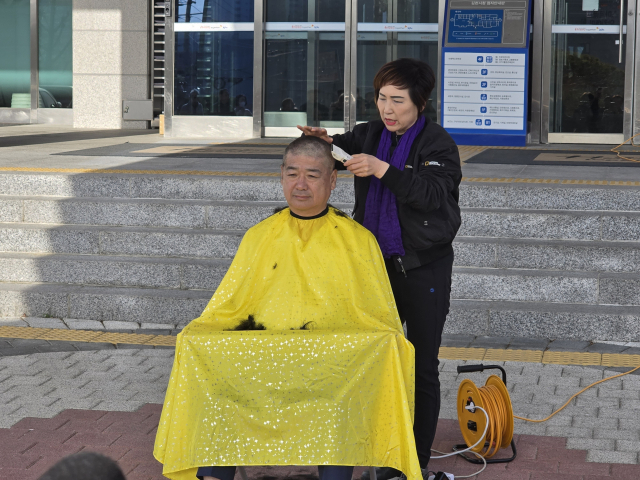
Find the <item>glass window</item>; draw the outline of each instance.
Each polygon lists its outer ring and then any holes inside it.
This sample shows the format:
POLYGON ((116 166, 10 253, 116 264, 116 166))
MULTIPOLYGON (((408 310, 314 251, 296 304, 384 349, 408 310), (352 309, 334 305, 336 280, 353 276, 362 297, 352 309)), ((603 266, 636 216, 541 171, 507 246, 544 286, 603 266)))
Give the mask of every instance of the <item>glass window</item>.
MULTIPOLYGON (((357 71, 356 122, 376 120, 380 118, 374 98, 373 80, 378 70, 387 62, 401 58, 414 58, 424 61, 430 65, 435 73, 438 65, 438 35, 437 31, 438 13, 438 2, 428 2, 413 0, 359 0, 357 16, 359 27, 357 38, 357 71), (384 24, 408 24, 412 23, 431 24, 431 26, 421 26, 417 32, 401 31, 388 31, 384 24)), ((436 109, 437 89, 433 89, 424 113, 436 122, 436 109)))
POLYGON ((175 76, 174 83, 175 115, 204 115, 251 116, 253 111, 253 32, 175 32, 175 76))
POLYGON ((254 4, 253 0, 187 0, 178 2, 177 1, 175 10, 176 22, 181 23, 234 22, 253 22, 254 12, 254 4))
POLYGON ((266 0, 267 31, 265 35, 265 66, 264 127, 294 127, 299 124, 336 128, 344 128, 344 98, 345 0, 266 0))
POLYGON ((418 0, 399 0, 395 1, 389 0, 358 0, 357 22, 362 23, 438 23, 438 1, 427 2, 418 0))
POLYGON ((72 108, 72 0, 39 0, 38 14, 39 18, 39 77, 40 97, 39 108, 72 108))
POLYGON ((345 0, 266 0, 266 22, 345 22, 345 0))
POLYGON ((0 55, 0 107, 17 108, 30 108, 30 0, 0 0, 0 55))
POLYGON ((438 23, 438 1, 407 0, 397 0, 397 18, 394 22, 403 23, 438 23))

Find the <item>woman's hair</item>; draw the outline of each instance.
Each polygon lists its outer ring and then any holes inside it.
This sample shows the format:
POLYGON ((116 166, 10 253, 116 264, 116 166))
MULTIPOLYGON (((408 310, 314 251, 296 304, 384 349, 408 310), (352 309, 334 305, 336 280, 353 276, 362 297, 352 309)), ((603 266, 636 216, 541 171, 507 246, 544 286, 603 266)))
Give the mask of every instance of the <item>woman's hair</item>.
POLYGON ((407 58, 402 58, 387 63, 380 68, 375 77, 373 83, 376 103, 381 88, 387 85, 391 85, 401 89, 408 89, 411 101, 415 104, 420 112, 424 110, 430 95, 435 85, 435 76, 430 66, 426 63, 419 60, 407 58))
POLYGON ((59 461, 42 475, 38 480, 126 480, 124 474, 115 461, 103 455, 97 453, 85 451, 68 456, 59 461))

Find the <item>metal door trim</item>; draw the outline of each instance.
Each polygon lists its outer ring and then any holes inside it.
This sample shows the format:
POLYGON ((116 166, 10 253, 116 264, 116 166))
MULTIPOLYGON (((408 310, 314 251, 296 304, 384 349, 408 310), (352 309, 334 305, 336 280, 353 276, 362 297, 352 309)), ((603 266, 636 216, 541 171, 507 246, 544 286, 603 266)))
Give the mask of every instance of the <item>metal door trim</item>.
MULTIPOLYGON (((619 134, 591 133, 559 133, 549 132, 550 118, 550 93, 553 19, 552 14, 553 0, 544 0, 542 35, 543 39, 542 52, 542 74, 540 118, 540 143, 581 143, 604 144, 619 144, 628 139, 640 130, 640 121, 636 121, 634 126, 634 115, 635 107, 638 103, 638 89, 637 80, 640 73, 640 66, 635 64, 635 51, 640 45, 636 33, 636 5, 639 0, 627 0, 626 10, 621 7, 621 11, 626 11, 627 17, 627 24, 623 30, 627 32, 624 41, 626 41, 624 100, 623 132, 619 134)), ((536 98, 532 97, 532 108, 536 98)), ((532 123, 534 121, 532 109, 532 123)))

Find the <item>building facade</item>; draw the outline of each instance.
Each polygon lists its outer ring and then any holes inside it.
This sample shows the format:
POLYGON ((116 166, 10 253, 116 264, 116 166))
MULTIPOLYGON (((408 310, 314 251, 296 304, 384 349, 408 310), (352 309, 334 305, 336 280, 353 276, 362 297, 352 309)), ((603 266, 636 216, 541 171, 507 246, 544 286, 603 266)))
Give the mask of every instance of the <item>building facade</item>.
MULTIPOLYGON (((444 0, 156 0, 0 0, 0 123, 59 123, 81 128, 147 128, 157 125, 159 116, 164 115, 166 137, 209 137, 242 138, 298 135, 297 124, 324 126, 331 133, 344 132, 360 122, 377 118, 372 83, 376 71, 387 61, 404 57, 419 58, 432 65, 439 81, 427 105, 427 115, 437 122, 440 117, 441 63, 444 0), (151 104, 147 118, 128 115, 128 101, 146 101, 151 104)), ((617 144, 640 132, 637 110, 640 91, 640 72, 635 55, 640 36, 636 34, 637 0, 535 0, 532 5, 529 49, 527 129, 529 143, 584 143, 617 144)))

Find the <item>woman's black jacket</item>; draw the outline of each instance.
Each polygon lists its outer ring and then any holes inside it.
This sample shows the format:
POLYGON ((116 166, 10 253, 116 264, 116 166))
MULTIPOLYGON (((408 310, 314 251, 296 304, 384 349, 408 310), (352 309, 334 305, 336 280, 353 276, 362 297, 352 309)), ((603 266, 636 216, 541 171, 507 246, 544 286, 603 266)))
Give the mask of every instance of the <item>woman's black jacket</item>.
MULTIPOLYGON (((448 133, 439 125, 425 117, 426 123, 422 131, 415 139, 403 171, 391 165, 380 181, 396 196, 403 243, 406 254, 399 262, 395 262, 398 271, 424 265, 452 253, 452 242, 461 224, 459 204, 459 186, 462 176, 458 148, 448 133)), ((357 125, 351 132, 332 137, 335 144, 351 155, 363 153, 375 156, 384 126, 382 120, 357 125)), ((355 201, 353 217, 361 225, 365 217, 365 205, 371 177, 355 177, 355 201)), ((338 170, 345 168, 340 162, 336 162, 338 170)))

